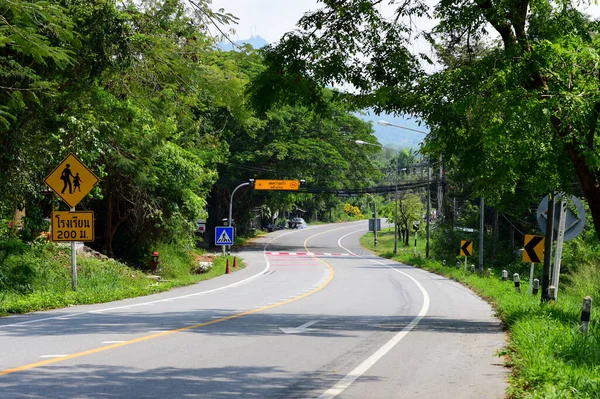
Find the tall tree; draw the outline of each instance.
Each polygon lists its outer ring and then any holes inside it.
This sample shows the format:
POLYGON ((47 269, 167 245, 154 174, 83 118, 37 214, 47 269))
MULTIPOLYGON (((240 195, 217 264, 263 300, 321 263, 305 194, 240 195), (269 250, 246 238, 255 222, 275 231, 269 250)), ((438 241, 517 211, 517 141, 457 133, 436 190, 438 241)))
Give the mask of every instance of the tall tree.
POLYGON ((572 181, 576 178, 589 204, 597 233, 600 237, 600 155, 596 130, 600 112, 598 70, 599 45, 598 26, 574 8, 577 2, 475 0, 441 1, 429 8, 423 1, 390 1, 395 6, 393 18, 385 18, 381 12, 381 2, 370 0, 323 0, 324 7, 303 17, 299 22, 300 30, 286 34, 279 44, 267 50, 268 69, 255 81, 252 91, 257 109, 266 110, 272 102, 285 101, 283 88, 294 85, 289 94, 294 100, 307 99, 315 104, 319 84, 350 84, 354 88, 341 96, 361 106, 373 106, 376 110, 419 115, 432 128, 425 149, 434 155, 442 153, 445 160, 462 169, 463 174, 472 180, 474 189, 486 196, 486 202, 493 205, 514 197, 517 188, 526 190, 531 200, 553 190, 573 191, 572 181), (426 73, 419 62, 432 62, 429 56, 410 53, 410 43, 418 35, 428 39, 438 51, 440 64, 436 64, 436 73, 426 73), (411 19, 429 14, 439 21, 432 31, 423 33, 415 29, 411 19))

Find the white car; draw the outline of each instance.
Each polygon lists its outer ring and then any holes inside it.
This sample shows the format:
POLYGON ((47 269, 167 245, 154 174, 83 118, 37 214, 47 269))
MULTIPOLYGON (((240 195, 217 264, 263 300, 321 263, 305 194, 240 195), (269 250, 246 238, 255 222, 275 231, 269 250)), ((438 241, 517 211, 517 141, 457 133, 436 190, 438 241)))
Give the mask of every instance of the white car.
POLYGON ((307 224, 303 218, 294 218, 289 222, 290 226, 290 228, 293 228, 302 229, 307 227, 307 224))

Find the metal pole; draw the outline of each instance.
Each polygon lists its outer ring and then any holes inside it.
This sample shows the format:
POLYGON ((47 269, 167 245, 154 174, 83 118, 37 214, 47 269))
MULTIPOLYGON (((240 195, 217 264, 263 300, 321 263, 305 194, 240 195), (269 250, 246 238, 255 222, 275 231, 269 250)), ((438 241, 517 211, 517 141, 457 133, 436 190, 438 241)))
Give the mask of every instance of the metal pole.
POLYGON ((427 168, 428 166, 427 177, 427 204, 426 219, 427 217, 426 224, 426 258, 429 258, 430 248, 430 207, 431 199, 430 201, 431 191, 430 187, 431 177, 431 162, 428 156, 427 168))
POLYGON ((563 243, 564 239, 565 225, 567 205, 566 200, 564 195, 561 196, 560 208, 559 225, 556 242, 556 246, 554 264, 554 269, 552 277, 552 284, 555 288, 553 300, 557 300, 559 279, 560 275, 560 271, 562 254, 563 243))
POLYGON ((396 167, 395 190, 395 211, 394 234, 394 254, 397 254, 397 244, 398 238, 397 240, 398 220, 398 188, 399 170, 399 166, 398 161, 399 157, 399 153, 397 150, 393 149, 395 153, 396 157, 396 167))
MULTIPOLYGON (((235 188, 231 194, 230 199, 229 209, 228 222, 228 226, 231 227, 232 225, 232 210, 233 198, 236 191, 240 188, 251 184, 250 182, 246 182, 239 185, 235 188)), ((223 255, 225 255, 226 245, 223 245, 223 255)))
MULTIPOLYGON (((76 256, 76 242, 72 240, 71 245, 71 250, 72 272, 72 287, 73 291, 77 291, 77 270, 76 265, 77 267, 76 256)), ((75 207, 72 207, 71 210, 72 212, 75 211, 75 207)))
POLYGON ((376 202, 375 197, 368 193, 364 193, 368 196, 372 198, 374 206, 373 224, 374 238, 374 247, 378 246, 377 245, 377 215, 376 202))
POLYGON ((480 231, 479 244, 479 270, 482 275, 483 273, 483 257, 484 235, 484 199, 485 198, 481 197, 480 202, 480 223, 479 227, 480 231))
POLYGON ((440 165, 439 172, 438 193, 438 199, 437 216, 440 221, 443 217, 443 207, 444 209, 443 202, 443 185, 442 187, 443 179, 443 158, 441 154, 440 156, 440 165))
POLYGON ((542 285, 541 301, 544 302, 548 301, 554 297, 550 295, 549 291, 551 276, 552 252, 554 226, 554 215, 556 198, 553 192, 549 196, 547 214, 546 236, 545 240, 542 285))

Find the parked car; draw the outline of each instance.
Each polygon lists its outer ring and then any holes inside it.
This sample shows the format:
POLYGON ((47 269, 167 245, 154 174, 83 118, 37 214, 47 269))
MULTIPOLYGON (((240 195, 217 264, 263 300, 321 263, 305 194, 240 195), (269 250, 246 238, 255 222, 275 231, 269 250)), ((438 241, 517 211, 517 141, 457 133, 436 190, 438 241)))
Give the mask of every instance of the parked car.
POLYGON ((303 218, 301 218, 297 217, 299 218, 294 218, 289 221, 288 224, 290 228, 302 229, 307 227, 307 224, 303 218))

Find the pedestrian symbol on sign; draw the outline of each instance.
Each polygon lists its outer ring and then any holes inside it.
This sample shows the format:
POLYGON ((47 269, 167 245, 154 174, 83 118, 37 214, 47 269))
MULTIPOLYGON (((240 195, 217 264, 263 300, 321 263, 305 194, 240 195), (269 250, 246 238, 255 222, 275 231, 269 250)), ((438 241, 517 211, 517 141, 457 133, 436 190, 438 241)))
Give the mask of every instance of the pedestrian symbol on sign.
POLYGON ((219 226, 221 227, 216 227, 215 232, 215 236, 216 240, 215 245, 232 245, 233 243, 233 227, 225 226, 219 226))

